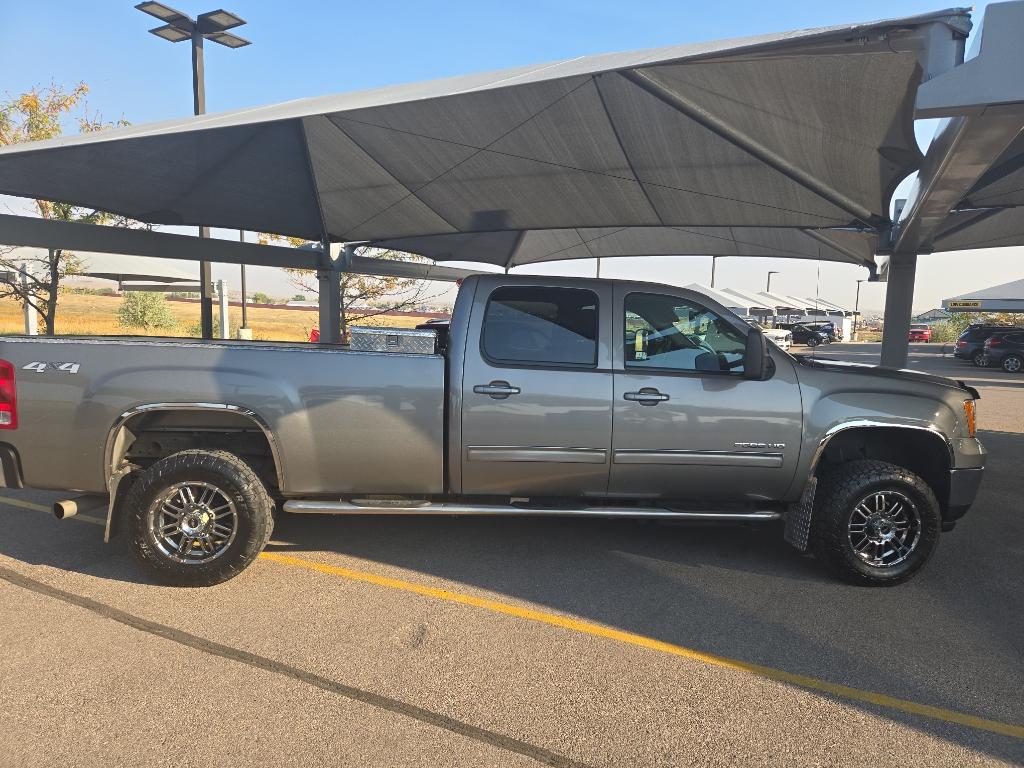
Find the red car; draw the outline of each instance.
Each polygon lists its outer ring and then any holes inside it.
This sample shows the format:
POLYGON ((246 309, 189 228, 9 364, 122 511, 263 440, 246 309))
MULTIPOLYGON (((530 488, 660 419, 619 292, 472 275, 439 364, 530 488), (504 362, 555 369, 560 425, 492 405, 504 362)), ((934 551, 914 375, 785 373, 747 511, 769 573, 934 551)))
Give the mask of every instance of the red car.
POLYGON ((930 326, 926 324, 911 324, 909 332, 909 342, 930 342, 932 333, 932 330, 930 326))

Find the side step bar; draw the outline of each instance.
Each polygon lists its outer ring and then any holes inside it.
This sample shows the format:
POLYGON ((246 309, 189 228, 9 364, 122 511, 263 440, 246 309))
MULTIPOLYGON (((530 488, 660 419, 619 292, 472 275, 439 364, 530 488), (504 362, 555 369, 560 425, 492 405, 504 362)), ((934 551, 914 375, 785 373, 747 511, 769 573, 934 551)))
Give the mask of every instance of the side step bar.
POLYGON ((723 521, 773 520, 781 518, 780 512, 772 510, 757 510, 745 512, 698 511, 684 511, 653 507, 608 507, 544 508, 501 505, 426 502, 397 505, 393 502, 359 504, 348 501, 317 501, 291 500, 284 503, 284 510, 290 513, 313 514, 368 515, 457 515, 480 516, 581 516, 604 518, 627 518, 723 521))

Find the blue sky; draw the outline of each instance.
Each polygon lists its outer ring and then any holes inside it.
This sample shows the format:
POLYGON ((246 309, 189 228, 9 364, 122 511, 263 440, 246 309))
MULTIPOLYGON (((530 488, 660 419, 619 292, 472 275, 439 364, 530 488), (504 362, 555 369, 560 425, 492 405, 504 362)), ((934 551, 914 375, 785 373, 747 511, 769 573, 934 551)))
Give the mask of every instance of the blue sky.
MULTIPOLYGON (((444 3, 227 0, 222 4, 175 0, 169 4, 191 15, 225 6, 249 22, 236 31, 254 44, 238 51, 207 43, 207 109, 212 112, 311 96, 501 68, 608 51, 634 49, 924 13, 946 7, 943 3, 918 1, 794 2, 610 2, 603 0, 521 0, 515 3, 453 0, 444 3)), ((112 121, 122 116, 136 124, 189 115, 192 107, 189 44, 171 44, 146 32, 160 22, 138 11, 126 0, 35 0, 2 0, 0 7, 0 95, 15 95, 35 85, 89 83, 88 110, 112 121)), ((1024 269, 1003 250, 979 256, 976 262, 984 268, 975 280, 955 273, 953 256, 935 255, 922 258, 916 307, 923 310, 947 295, 1024 276, 1024 269)), ((759 274, 779 268, 772 287, 802 296, 818 290, 817 266, 786 260, 720 259, 721 284, 763 289, 759 274)), ((709 258, 645 259, 645 279, 684 283, 708 280, 709 258)), ((865 270, 843 265, 823 264, 821 296, 852 305, 854 280, 865 276, 865 270)), ((873 285, 862 290, 862 306, 881 307, 883 287, 873 285)), ((604 275, 635 274, 636 266, 619 261, 605 264, 604 275)), ((594 266, 546 267, 577 274, 594 266)))

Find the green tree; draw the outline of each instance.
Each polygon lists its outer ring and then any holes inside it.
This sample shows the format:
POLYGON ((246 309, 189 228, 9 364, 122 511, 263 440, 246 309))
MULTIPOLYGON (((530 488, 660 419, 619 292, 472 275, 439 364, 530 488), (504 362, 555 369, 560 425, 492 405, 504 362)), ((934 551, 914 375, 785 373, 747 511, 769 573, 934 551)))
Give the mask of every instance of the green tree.
POLYGON ((266 305, 272 303, 272 300, 270 296, 262 292, 256 292, 250 297, 249 301, 253 304, 261 304, 266 305))
POLYGON ((977 322, 978 319, 967 313, 953 313, 948 320, 937 323, 932 326, 932 340, 936 342, 950 342, 955 341, 967 326, 972 322, 977 322))
POLYGON ((128 328, 135 328, 145 330, 171 330, 177 327, 178 321, 172 312, 164 295, 157 292, 126 292, 123 297, 118 312, 118 321, 121 326, 128 328))
MULTIPOLYGON (((0 270, 19 272, 24 263, 24 280, 0 284, 0 298, 14 296, 20 303, 29 305, 42 318, 47 336, 54 333, 60 283, 65 277, 79 273, 82 267, 72 251, 61 249, 32 249, 16 251, 10 248, 0 248, 0 270)), ((0 146, 5 146, 54 138, 63 134, 62 120, 77 109, 82 110, 82 100, 89 89, 83 82, 69 90, 53 84, 46 88, 34 88, 16 97, 0 103, 0 146)), ((39 216, 48 219, 123 226, 129 226, 133 223, 122 217, 96 210, 68 204, 37 200, 33 202, 39 216)), ((77 119, 80 132, 92 132, 115 126, 81 110, 77 119)), ((123 118, 116 125, 127 125, 123 118)))
POLYGON ((291 301, 298 301, 305 302, 307 299, 306 295, 301 293, 293 295, 291 301))

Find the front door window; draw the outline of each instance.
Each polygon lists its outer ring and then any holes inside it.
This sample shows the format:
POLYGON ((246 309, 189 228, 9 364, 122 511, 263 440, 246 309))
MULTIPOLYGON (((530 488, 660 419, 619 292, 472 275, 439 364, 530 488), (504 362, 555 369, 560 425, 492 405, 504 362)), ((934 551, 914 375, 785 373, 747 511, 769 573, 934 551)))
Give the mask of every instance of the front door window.
POLYGON ((746 340, 745 335, 716 313, 695 302, 661 294, 631 293, 625 297, 625 351, 624 360, 626 369, 653 369, 681 371, 742 374, 746 340))

